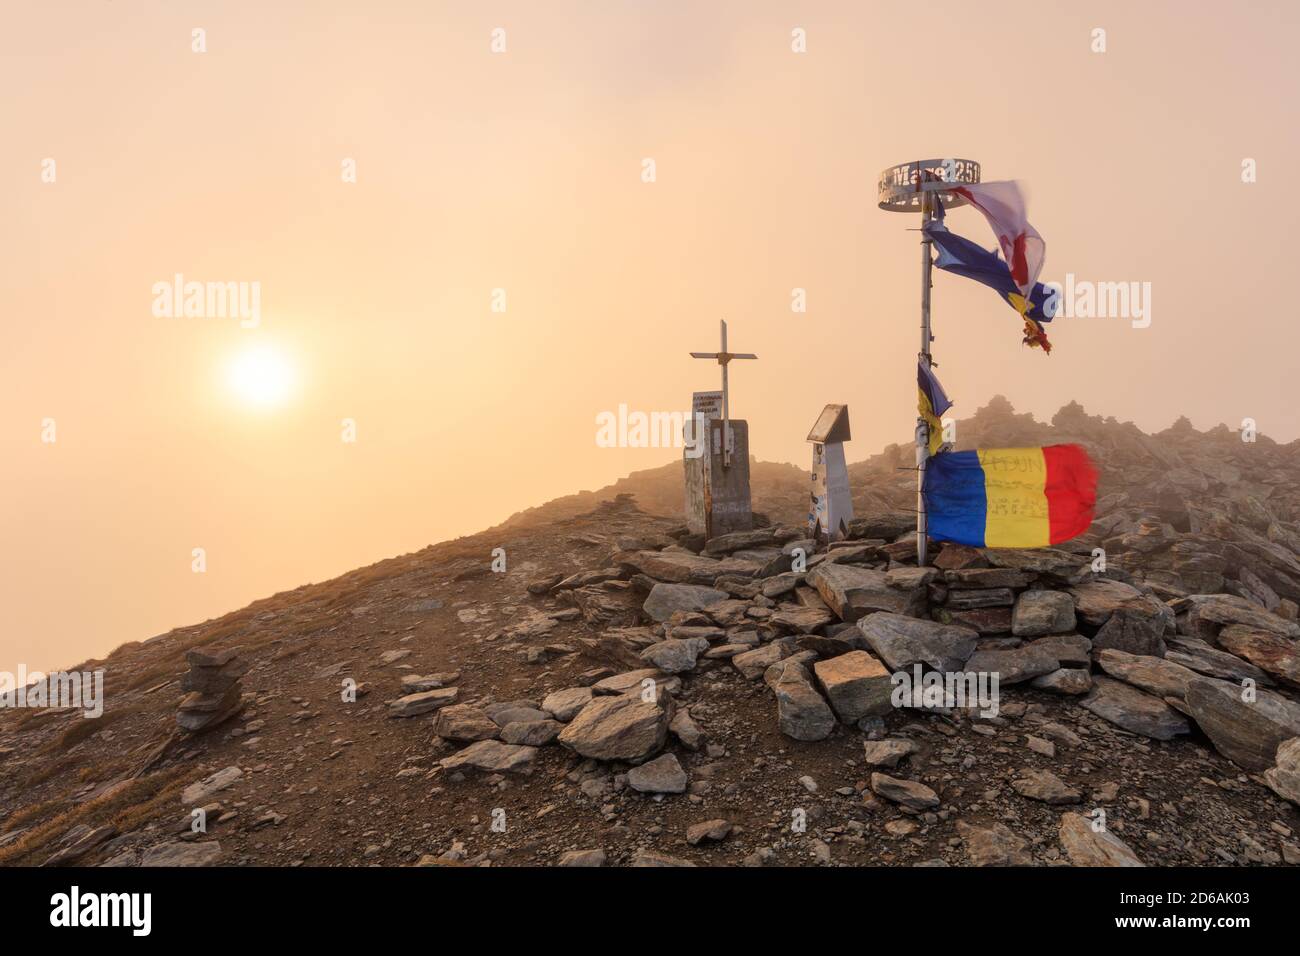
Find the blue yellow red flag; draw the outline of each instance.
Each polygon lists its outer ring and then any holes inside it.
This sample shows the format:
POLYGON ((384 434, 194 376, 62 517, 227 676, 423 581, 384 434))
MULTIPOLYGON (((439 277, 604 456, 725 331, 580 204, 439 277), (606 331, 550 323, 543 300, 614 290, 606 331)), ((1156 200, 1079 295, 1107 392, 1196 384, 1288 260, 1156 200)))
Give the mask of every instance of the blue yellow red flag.
POLYGON ((1034 548, 1062 543, 1085 532, 1092 522, 1096 497, 1097 472, 1083 447, 1072 444, 1025 448, 993 449, 940 453, 926 463, 923 487, 929 537, 977 547, 1034 548))
POLYGON ((918 410, 929 426, 929 454, 936 455, 943 443, 941 417, 952 405, 934 373, 933 369, 924 358, 918 357, 918 410))

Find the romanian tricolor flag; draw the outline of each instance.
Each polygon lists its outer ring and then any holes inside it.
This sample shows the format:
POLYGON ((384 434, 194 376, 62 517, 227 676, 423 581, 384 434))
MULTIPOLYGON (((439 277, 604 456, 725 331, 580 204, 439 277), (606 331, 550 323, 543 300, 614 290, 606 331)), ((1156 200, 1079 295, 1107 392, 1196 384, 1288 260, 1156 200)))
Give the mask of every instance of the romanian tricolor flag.
POLYGON ((1040 447, 984 450, 941 453, 927 461, 923 487, 930 537, 977 547, 1033 548, 1058 544, 1084 533, 1092 522, 1096 496, 1097 473, 1085 450, 1076 444, 1040 447))
POLYGON ((936 455, 943 443, 941 417, 952 405, 928 362, 923 358, 918 358, 918 411, 929 427, 929 455, 936 455))

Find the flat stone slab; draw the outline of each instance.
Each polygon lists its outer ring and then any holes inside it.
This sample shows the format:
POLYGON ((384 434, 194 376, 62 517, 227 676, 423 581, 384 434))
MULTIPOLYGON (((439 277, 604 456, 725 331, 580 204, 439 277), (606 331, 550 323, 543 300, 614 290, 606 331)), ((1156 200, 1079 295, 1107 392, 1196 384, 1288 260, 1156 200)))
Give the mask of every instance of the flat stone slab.
POLYGON ((633 789, 642 793, 657 793, 678 794, 686 791, 688 780, 687 775, 676 756, 670 753, 666 753, 637 767, 633 767, 627 774, 627 783, 633 789))
POLYGON ((442 759, 439 765, 445 770, 451 770, 467 767, 486 772, 502 772, 529 773, 537 753, 537 747, 512 745, 493 740, 483 740, 472 744, 457 753, 442 759))
POLYGON ((1097 657, 1097 663, 1107 674, 1160 698, 1172 697, 1184 700, 1189 682, 1200 677, 1195 671, 1161 658, 1135 655, 1108 648, 1100 651, 1097 657))
POLYGON ((825 739, 835 728, 836 718, 826 701, 813 686, 806 669, 799 664, 791 663, 782 670, 779 678, 771 684, 777 700, 778 726, 782 733, 796 740, 813 741, 825 739))
POLYGON ((864 740, 864 760, 868 766, 889 769, 894 769, 902 759, 915 752, 917 748, 915 743, 905 739, 890 738, 878 741, 864 740))
POLYGON ((586 757, 601 760, 643 761, 661 750, 666 742, 669 717, 658 703, 644 702, 632 695, 620 694, 615 696, 597 696, 575 716, 557 738, 561 744, 586 757))
POLYGON ((463 704, 447 706, 438 711, 433 723, 433 731, 437 736, 451 741, 467 743, 497 737, 499 733, 499 726, 479 708, 463 704))
POLYGON ((1241 685, 1205 678, 1189 682, 1186 699, 1187 711, 1221 754, 1246 770, 1259 772, 1272 767, 1279 746, 1292 737, 1300 736, 1300 705, 1272 691, 1257 688, 1255 700, 1248 702, 1242 699, 1241 685))
POLYGON ((852 724, 866 715, 884 716, 892 711, 891 695, 893 688, 890 671, 874 657, 862 650, 855 650, 829 659, 816 662, 813 666, 814 673, 830 704, 841 721, 852 724))
POLYGON ((214 865, 220 857, 222 852, 219 842, 214 840, 198 842, 171 842, 155 845, 145 850, 139 865, 143 867, 202 867, 214 865))
POLYGON ((389 703, 389 717, 398 718, 408 718, 431 712, 453 702, 460 691, 455 687, 449 687, 403 696, 389 703))
POLYGON ((925 810, 939 806, 940 800, 934 790, 920 782, 891 777, 882 773, 876 772, 871 775, 870 782, 871 791, 878 796, 914 810, 925 810))
POLYGON ((592 699, 593 693, 591 687, 575 687, 550 693, 542 700, 542 710, 548 712, 558 721, 567 723, 592 699))
POLYGON ((999 684, 1011 685, 1024 682, 1060 669, 1060 661, 1048 650, 1033 644, 1029 644, 1016 648, 1001 650, 980 650, 970 656, 963 669, 970 672, 998 674, 999 684))
POLYGON ((1071 804, 1080 802, 1082 798, 1081 792, 1067 784, 1051 771, 1045 770, 1036 770, 1026 774, 1012 782, 1013 789, 1023 797, 1051 804, 1071 804))
POLYGON ((665 622, 675 613, 681 611, 701 611, 730 598, 727 593, 713 588, 686 584, 656 583, 643 605, 644 612, 656 622, 665 622))
POLYGON ((1017 599, 1012 617, 1012 634, 1021 637, 1038 637, 1053 634, 1072 632, 1076 625, 1074 600, 1068 592, 1049 590, 1024 591, 1017 599))
POLYGON ((1096 715, 1128 731, 1161 740, 1168 740, 1180 734, 1189 733, 1191 728, 1185 718, 1162 701, 1124 683, 1102 676, 1095 676, 1093 690, 1080 704, 1096 715))
POLYGON ((1072 865, 1091 867, 1139 867, 1144 865, 1130 848, 1106 829, 1094 829, 1094 821, 1077 813, 1067 812, 1062 815, 1058 835, 1063 848, 1072 865))
POLYGON ((194 806, 203 804, 208 798, 225 789, 242 778, 244 772, 237 766, 229 766, 213 773, 199 781, 188 785, 181 793, 181 803, 186 806, 194 806))
POLYGON ((946 625, 894 613, 879 612, 869 615, 858 624, 869 645, 892 671, 908 669, 919 663, 942 672, 962 670, 967 661, 975 651, 979 637, 977 632, 968 628, 946 625))
POLYGON ((807 574, 807 583, 815 588, 830 609, 843 621, 854 622, 873 612, 884 611, 900 614, 919 614, 925 605, 926 587, 892 587, 885 572, 842 564, 823 562, 807 574))

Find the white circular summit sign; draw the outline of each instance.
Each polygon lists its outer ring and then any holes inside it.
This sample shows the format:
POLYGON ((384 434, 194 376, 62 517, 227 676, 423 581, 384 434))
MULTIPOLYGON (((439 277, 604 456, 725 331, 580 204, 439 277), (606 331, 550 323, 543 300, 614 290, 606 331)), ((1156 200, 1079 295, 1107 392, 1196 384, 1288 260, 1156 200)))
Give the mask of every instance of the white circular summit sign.
POLYGON ((952 184, 978 184, 981 180, 980 164, 969 159, 945 158, 915 161, 890 167, 881 172, 878 183, 878 207, 887 211, 918 213, 922 211, 922 194, 928 192, 947 192, 944 202, 945 209, 965 204, 966 200, 950 193, 952 184))

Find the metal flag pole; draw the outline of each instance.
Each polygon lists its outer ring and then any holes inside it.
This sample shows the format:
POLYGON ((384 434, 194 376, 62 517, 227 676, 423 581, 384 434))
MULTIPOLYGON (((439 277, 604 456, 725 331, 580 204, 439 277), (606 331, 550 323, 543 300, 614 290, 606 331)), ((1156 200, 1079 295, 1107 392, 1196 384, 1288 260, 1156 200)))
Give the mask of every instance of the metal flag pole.
MULTIPOLYGON (((933 216, 931 203, 940 201, 937 195, 921 192, 922 222, 921 245, 922 258, 921 281, 921 344, 918 359, 928 369, 931 364, 931 347, 932 339, 930 318, 931 300, 932 241, 924 229, 933 216)), ((916 428, 917 504, 917 567, 925 566, 927 559, 927 514, 923 488, 927 461, 929 456, 929 426, 925 418, 918 414, 916 428)))
MULTIPOLYGON (((980 183, 980 163, 964 159, 947 158, 916 161, 891 167, 881 173, 878 183, 878 207, 886 211, 912 213, 920 212, 922 221, 921 340, 918 358, 919 368, 931 368, 931 303, 932 241, 924 229, 934 217, 934 204, 940 202, 947 208, 964 205, 967 201, 952 190, 959 185, 980 183)), ((918 414, 915 431, 917 486, 917 564, 923 567, 927 562, 928 524, 924 492, 924 481, 929 452, 929 426, 924 417, 918 414)))

